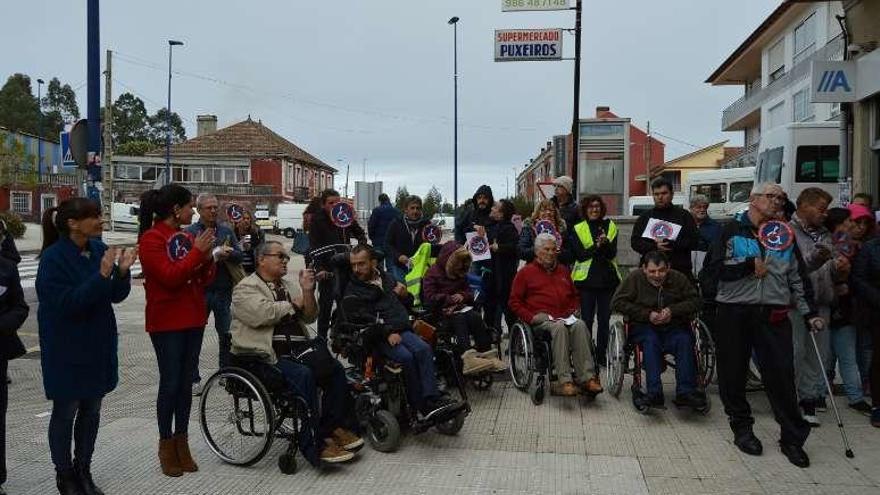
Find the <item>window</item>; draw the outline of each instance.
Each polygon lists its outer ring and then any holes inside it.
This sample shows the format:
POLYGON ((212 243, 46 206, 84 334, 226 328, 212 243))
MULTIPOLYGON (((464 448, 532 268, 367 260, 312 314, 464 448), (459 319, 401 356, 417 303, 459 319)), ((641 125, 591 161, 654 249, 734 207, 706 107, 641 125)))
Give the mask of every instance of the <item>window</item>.
POLYGON ((796 156, 796 163, 795 178, 796 182, 807 182, 834 183, 838 181, 839 158, 839 146, 798 146, 796 156))
POLYGON ((158 176, 158 167, 143 167, 142 174, 142 180, 147 181, 155 181, 158 176))
POLYGON ((236 169, 236 182, 242 184, 249 184, 249 170, 245 169, 236 169))
POLYGON ((203 182, 203 172, 202 168, 189 168, 190 176, 189 180, 192 182, 203 182))
POLYGON ((783 152, 783 148, 779 147, 763 151, 759 156, 759 161, 757 174, 758 182, 772 182, 779 183, 781 179, 783 152))
POLYGON ((753 185, 753 181, 746 181, 742 182, 734 182, 730 183, 729 190, 730 192, 729 201, 733 203, 738 202, 745 202, 749 199, 753 185))
POLYGON ((681 171, 665 171, 659 175, 672 183, 674 192, 681 192, 681 171))
POLYGON ((771 47, 768 53, 768 65, 769 79, 768 84, 773 82, 785 75, 785 63, 784 42, 784 38, 779 40, 776 44, 771 47))
POLYGON ((727 185, 723 183, 718 183, 716 184, 703 184, 691 186, 690 193, 690 197, 700 194, 706 196, 711 204, 725 202, 727 185))
POLYGON ((812 14, 794 29, 794 51, 793 66, 808 59, 815 49, 816 43, 815 21, 817 16, 812 14))
POLYGON ((12 211, 18 214, 29 214, 31 211, 31 192, 12 191, 10 195, 12 211))
POLYGON ((140 167, 136 165, 127 165, 121 164, 115 166, 115 178, 119 180, 140 180, 140 167))
POLYGON ((793 121, 798 122, 809 121, 814 119, 814 112, 813 105, 810 101, 810 95, 809 88, 804 88, 793 95, 793 121))
POLYGON ((786 120, 784 112, 785 104, 784 100, 768 110, 768 128, 772 129, 786 123, 787 119, 786 120))
POLYGON ((582 124, 580 130, 580 137, 608 137, 623 136, 623 124, 582 124))

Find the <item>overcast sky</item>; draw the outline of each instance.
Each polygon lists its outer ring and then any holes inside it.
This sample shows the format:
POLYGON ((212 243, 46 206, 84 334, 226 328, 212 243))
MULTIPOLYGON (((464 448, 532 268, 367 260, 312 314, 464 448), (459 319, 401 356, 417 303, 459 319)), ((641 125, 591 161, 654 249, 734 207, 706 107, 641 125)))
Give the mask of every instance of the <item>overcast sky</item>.
MULTIPOLYGON (((365 158, 367 180, 384 180, 386 192, 393 193, 398 185, 406 184, 410 192, 423 194, 435 184, 447 198, 452 198, 453 30, 446 20, 459 16, 459 202, 470 195, 481 182, 492 186, 498 197, 506 195, 508 179, 513 191, 514 168, 527 163, 554 134, 568 133, 571 124, 573 61, 494 63, 493 31, 499 28, 573 27, 574 12, 501 12, 501 0, 356 0, 334 1, 278 0, 155 0, 139 2, 103 0, 101 14, 102 59, 105 48, 115 50, 113 98, 128 90, 144 99, 151 113, 165 104, 167 83, 167 38, 186 42, 174 52, 174 68, 184 73, 174 77, 172 108, 183 117, 188 136, 194 137, 196 114, 217 114, 221 128, 251 116, 341 171, 336 186, 343 189, 346 163, 351 163, 352 180, 361 178, 365 158)), ((742 88, 711 87, 702 81, 745 39, 782 0, 669 0, 588 0, 584 2, 581 117, 592 117, 596 105, 607 105, 642 128, 649 119, 653 130, 699 147, 725 139, 741 145, 741 135, 720 132, 721 111, 738 97, 742 88)), ((17 72, 47 79, 55 76, 77 88, 81 112, 86 113, 86 0, 3 0, 4 26, 0 36, 6 49, 0 61, 1 78, 17 72)), ((692 147, 666 139, 666 159, 693 151, 692 147)), ((565 57, 574 56, 573 36, 564 35, 565 57)))

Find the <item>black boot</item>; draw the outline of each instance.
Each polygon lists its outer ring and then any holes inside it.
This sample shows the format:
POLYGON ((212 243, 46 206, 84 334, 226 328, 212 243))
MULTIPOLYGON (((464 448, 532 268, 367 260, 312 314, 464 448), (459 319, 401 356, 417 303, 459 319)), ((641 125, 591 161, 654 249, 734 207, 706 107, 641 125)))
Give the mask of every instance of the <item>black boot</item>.
POLYGON ((89 466, 77 465, 76 471, 79 478, 82 491, 85 495, 104 495, 104 492, 96 486, 91 475, 89 466))
POLYGON ((71 468, 56 472, 56 485, 61 495, 86 495, 82 489, 79 477, 76 469, 71 468))

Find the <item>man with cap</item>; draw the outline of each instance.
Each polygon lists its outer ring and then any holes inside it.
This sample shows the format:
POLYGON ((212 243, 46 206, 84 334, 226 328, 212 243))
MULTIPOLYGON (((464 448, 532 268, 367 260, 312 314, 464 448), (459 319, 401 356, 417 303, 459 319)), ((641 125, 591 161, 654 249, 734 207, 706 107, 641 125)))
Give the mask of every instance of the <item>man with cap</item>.
POLYGON ((581 222, 580 213, 573 195, 573 179, 567 176, 561 176, 553 180, 555 188, 554 196, 551 200, 555 203, 557 208, 568 226, 571 227, 581 222))

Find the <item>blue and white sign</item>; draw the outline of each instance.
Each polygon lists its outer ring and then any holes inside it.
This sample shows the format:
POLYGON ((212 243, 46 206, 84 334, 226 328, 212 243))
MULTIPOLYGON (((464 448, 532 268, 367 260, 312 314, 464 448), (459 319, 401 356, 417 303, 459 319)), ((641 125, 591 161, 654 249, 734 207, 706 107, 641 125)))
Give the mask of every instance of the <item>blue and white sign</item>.
POLYGON ((60 132, 60 141, 62 157, 62 166, 66 168, 76 168, 77 164, 72 155, 70 145, 70 132, 60 132))
POLYGON ((815 103, 837 103, 858 101, 858 96, 856 88, 857 79, 856 64, 852 61, 833 61, 827 62, 813 61, 812 66, 812 96, 811 101, 815 103))
POLYGON ((549 29, 529 29, 495 30, 495 62, 518 61, 531 61, 562 60, 562 29, 551 28, 549 29))

